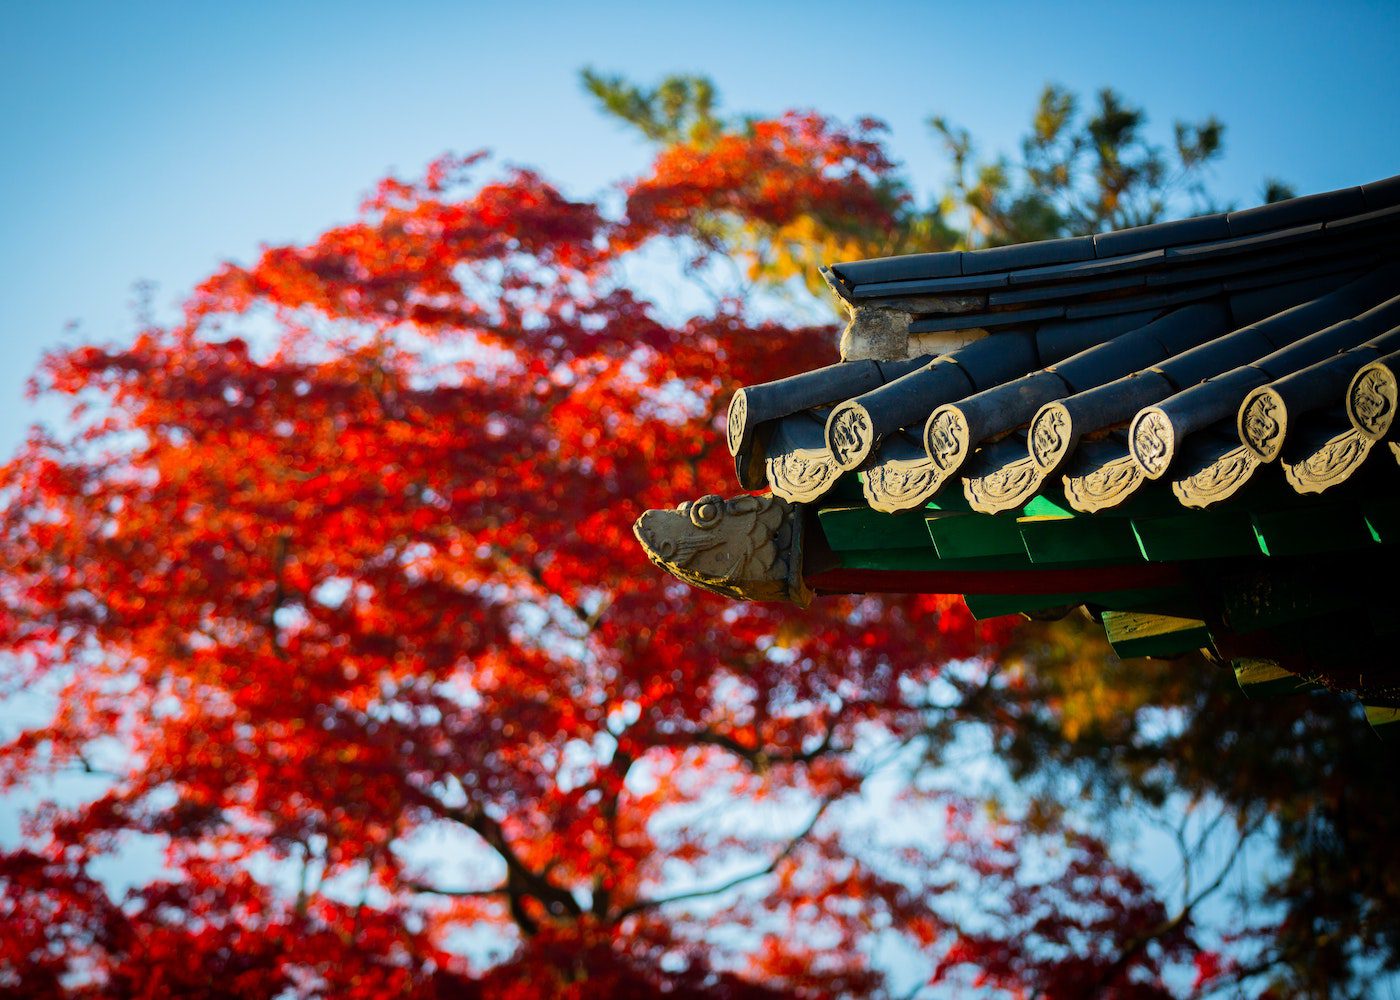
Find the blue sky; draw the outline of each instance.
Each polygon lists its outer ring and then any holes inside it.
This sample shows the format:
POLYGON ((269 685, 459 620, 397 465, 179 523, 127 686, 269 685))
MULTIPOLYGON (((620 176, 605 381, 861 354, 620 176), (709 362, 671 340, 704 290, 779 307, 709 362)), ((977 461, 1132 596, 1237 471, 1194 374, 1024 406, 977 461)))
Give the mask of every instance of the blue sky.
POLYGON ((1172 119, 1218 115, 1228 124, 1226 157, 1210 179, 1217 195, 1242 205, 1256 201, 1263 177, 1277 175, 1307 193, 1400 173, 1400 121, 1391 104, 1400 87, 1400 4, 856 3, 555 4, 373 3, 105 4, 60 2, 8 4, 0 20, 0 119, 6 150, 0 164, 5 220, 0 229, 0 450, 9 451, 32 412, 19 402, 20 388, 43 348, 56 343, 129 337, 132 285, 143 278, 158 284, 156 303, 167 308, 222 259, 248 260, 260 243, 304 239, 350 216, 362 192, 389 169, 409 174, 441 151, 492 147, 504 160, 536 166, 574 195, 591 195, 644 166, 646 149, 594 111, 576 81, 584 64, 648 81, 673 70, 710 73, 731 109, 761 111, 807 106, 846 118, 873 113, 893 126, 892 148, 925 192, 943 182, 947 168, 922 122, 936 112, 970 127, 986 152, 1013 152, 1039 87, 1053 80, 1084 93, 1111 84, 1148 109, 1162 141, 1172 119))

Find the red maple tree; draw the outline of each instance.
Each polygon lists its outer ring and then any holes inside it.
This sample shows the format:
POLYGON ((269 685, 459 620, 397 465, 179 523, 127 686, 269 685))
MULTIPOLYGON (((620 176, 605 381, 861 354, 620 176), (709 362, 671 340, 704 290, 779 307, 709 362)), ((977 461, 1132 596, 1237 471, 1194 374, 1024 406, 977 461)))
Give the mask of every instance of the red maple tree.
POLYGON ((756 320, 735 300, 674 323, 623 278, 629 254, 663 240, 714 249, 704 218, 781 228, 817 218, 824 227, 876 233, 891 226, 887 160, 872 122, 851 130, 816 115, 789 115, 704 143, 674 144, 629 188, 625 217, 613 218, 523 170, 481 178, 480 157, 439 160, 420 181, 384 180, 352 223, 217 271, 190 296, 183 321, 114 347, 86 347, 49 357, 36 384, 74 399, 72 425, 35 433, 4 470, 2 672, 9 687, 53 690, 55 715, 0 746, 0 780, 10 789, 74 770, 105 774, 105 791, 75 806, 49 802, 26 817, 24 845, 0 855, 0 988, 9 996, 85 997, 830 995, 879 993, 899 975, 1048 996, 1165 994, 1164 969, 1193 955, 1184 931, 1162 937, 1163 904, 1090 837, 1016 825, 917 770, 917 741, 932 723, 995 696, 1008 629, 974 624, 956 597, 820 599, 809 611, 731 602, 685 588, 649 566, 630 534, 639 511, 730 487, 718 416, 731 389, 834 361, 833 329, 756 320), (127 892, 113 891, 90 868, 142 836, 163 847, 165 869, 127 892))

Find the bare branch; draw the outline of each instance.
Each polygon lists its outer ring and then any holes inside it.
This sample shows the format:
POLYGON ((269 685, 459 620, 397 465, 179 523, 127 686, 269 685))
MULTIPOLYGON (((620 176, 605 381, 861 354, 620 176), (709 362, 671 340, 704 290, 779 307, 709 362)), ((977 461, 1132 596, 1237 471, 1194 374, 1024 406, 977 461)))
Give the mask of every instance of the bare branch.
POLYGON ((439 817, 457 822, 473 830, 506 862, 507 880, 504 889, 510 903, 512 915, 525 934, 530 935, 538 929, 534 920, 527 915, 523 905, 523 897, 531 897, 539 901, 551 915, 578 918, 584 914, 582 908, 569 890, 551 882, 545 873, 537 872, 528 867, 511 845, 501 824, 482 810, 448 807, 430 795, 423 795, 424 802, 439 817))
POLYGON ((1217 891, 1224 883, 1242 852, 1246 842, 1263 824, 1262 816, 1243 828, 1233 851, 1214 879, 1204 886, 1194 895, 1186 898, 1179 912, 1139 935, 1128 943, 1115 960, 1100 977, 1091 995, 1096 995, 1112 983, 1141 952, 1153 941, 1172 933, 1184 924, 1198 905, 1217 891))
POLYGON ((400 880, 399 884, 413 892, 425 893, 456 898, 486 898, 494 896, 505 896, 509 890, 507 885, 503 885, 484 889, 448 889, 430 885, 414 880, 400 880))
POLYGON ((761 747, 750 746, 727 734, 708 728, 685 734, 696 743, 720 747, 739 757, 758 770, 777 764, 807 764, 828 753, 845 753, 851 748, 832 745, 838 724, 851 706, 851 702, 842 702, 839 708, 833 713, 822 737, 818 744, 809 750, 798 752, 771 752, 761 747))
POLYGON ((636 913, 682 901, 722 894, 750 881, 772 874, 780 864, 790 856, 802 842, 807 839, 826 810, 835 799, 833 795, 822 799, 810 821, 764 867, 736 877, 716 886, 677 893, 670 896, 640 901, 622 909, 617 916, 618 921, 636 913))

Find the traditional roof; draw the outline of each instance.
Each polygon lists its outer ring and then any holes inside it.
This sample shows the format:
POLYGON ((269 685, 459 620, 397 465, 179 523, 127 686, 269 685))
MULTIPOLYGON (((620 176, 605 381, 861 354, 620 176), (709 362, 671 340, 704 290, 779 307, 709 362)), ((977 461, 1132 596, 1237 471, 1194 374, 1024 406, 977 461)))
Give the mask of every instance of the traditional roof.
MULTIPOLYGON (((962 593, 979 616, 1083 604, 1102 617, 1124 655, 1207 647, 1245 663, 1285 661, 1304 673, 1331 670, 1340 659, 1376 648, 1385 630, 1348 624, 1345 641, 1289 638, 1293 618, 1315 633, 1321 617, 1383 611, 1395 585, 1363 583, 1400 534, 1395 411, 1400 391, 1400 176, 1372 184, 1248 209, 1092 236, 964 252, 920 254, 832 265, 825 275, 850 312, 839 364, 738 391, 728 410, 728 440, 740 484, 805 524, 784 564, 785 595, 878 590, 962 593), (1329 596, 1314 593, 1320 572, 1329 572, 1329 596)), ((1400 676, 1351 686, 1400 707, 1400 676)), ((647 541, 663 519, 643 517, 637 533, 660 564, 676 571, 647 541)))

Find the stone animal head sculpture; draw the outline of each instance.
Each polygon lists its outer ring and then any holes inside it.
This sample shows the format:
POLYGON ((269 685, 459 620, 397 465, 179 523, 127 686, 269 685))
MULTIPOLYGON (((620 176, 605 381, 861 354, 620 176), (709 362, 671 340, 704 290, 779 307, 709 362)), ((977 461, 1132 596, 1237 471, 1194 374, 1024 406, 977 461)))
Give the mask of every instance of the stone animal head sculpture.
POLYGON ((717 495, 709 495, 668 510, 647 510, 636 522, 633 530, 649 558, 661 568, 692 585, 736 599, 763 601, 786 601, 806 606, 813 596, 801 576, 801 508, 773 496, 740 496, 727 500, 717 495))

